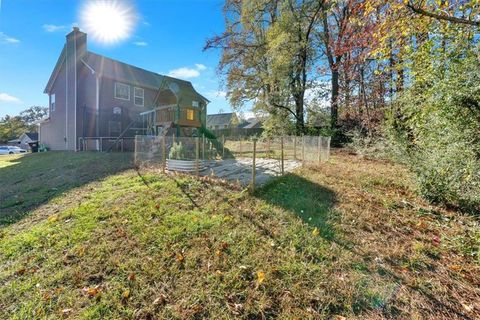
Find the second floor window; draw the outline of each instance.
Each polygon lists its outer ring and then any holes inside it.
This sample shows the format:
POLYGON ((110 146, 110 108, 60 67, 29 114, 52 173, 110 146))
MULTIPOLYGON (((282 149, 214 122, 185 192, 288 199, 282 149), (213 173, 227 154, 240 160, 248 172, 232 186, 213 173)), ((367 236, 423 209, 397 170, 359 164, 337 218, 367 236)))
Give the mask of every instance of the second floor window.
POLYGON ((144 89, 135 87, 134 90, 134 104, 138 106, 144 106, 144 89))
POLYGON ((55 111, 56 104, 55 99, 55 94, 51 94, 50 97, 50 110, 51 112, 55 111))
POLYGON ((116 99, 129 100, 130 100, 130 87, 129 85, 117 82, 115 82, 115 89, 114 96, 116 99))
POLYGON ((187 109, 187 120, 194 120, 194 110, 192 109, 187 109))

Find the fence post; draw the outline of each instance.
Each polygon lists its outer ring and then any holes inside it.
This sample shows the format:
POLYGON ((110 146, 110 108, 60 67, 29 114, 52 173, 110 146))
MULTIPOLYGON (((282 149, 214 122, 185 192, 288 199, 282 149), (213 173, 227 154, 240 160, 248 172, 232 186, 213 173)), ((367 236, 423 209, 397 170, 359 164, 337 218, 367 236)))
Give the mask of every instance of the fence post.
POLYGON ((134 165, 137 166, 138 162, 137 156, 138 152, 137 137, 139 136, 135 135, 134 146, 134 165))
POLYGON ((162 136, 162 168, 164 173, 165 173, 166 167, 166 145, 165 136, 162 136))
POLYGON ((282 135, 281 140, 281 174, 284 175, 284 138, 282 135))
POLYGON ((195 163, 196 176, 199 177, 199 137, 197 137, 195 138, 196 146, 196 153, 195 158, 196 156, 195 163))
POLYGON ((99 140, 100 141, 99 145, 100 147, 99 148, 100 150, 98 151, 103 152, 103 139, 101 136, 99 140))
POLYGON ((203 134, 202 143, 202 159, 205 160, 205 134, 203 134))
POLYGON ((321 138, 322 137, 318 136, 318 147, 317 145, 318 153, 318 163, 322 162, 321 161, 321 138))
POLYGON ((255 138, 253 141, 253 151, 252 168, 252 185, 251 189, 252 193, 255 192, 256 174, 256 144, 257 140, 255 138))
POLYGON ((293 146, 294 150, 294 155, 293 153, 294 160, 297 160, 296 153, 296 135, 292 138, 294 138, 293 144, 294 148, 293 146))
POLYGON ((302 166, 304 165, 305 161, 305 137, 306 136, 302 135, 302 166))
POLYGON ((225 135, 222 135, 222 160, 224 160, 225 156, 225 135))

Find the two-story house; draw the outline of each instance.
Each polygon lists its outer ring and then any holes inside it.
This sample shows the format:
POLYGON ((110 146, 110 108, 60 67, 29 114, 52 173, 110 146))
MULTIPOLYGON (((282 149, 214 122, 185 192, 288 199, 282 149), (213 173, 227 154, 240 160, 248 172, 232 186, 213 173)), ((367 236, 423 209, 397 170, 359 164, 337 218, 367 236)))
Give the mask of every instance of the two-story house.
POLYGON ((136 134, 167 134, 171 132, 181 135, 193 135, 196 129, 206 124, 206 112, 209 101, 195 90, 190 82, 162 75, 93 53, 87 50, 87 34, 74 27, 72 32, 66 36, 66 42, 55 66, 44 92, 49 95, 49 116, 39 126, 39 141, 53 150, 80 150, 80 140, 100 137, 113 138, 121 136, 132 137, 136 134))

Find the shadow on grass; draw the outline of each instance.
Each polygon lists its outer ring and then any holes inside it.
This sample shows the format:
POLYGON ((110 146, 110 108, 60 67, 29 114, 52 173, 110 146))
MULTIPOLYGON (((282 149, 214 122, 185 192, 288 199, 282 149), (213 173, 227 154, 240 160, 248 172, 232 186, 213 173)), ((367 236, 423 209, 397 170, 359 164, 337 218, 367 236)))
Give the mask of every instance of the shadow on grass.
POLYGON ((20 156, 16 155, 0 156, 0 228, 17 222, 39 206, 72 189, 94 181, 101 180, 108 176, 133 167, 132 154, 126 153, 111 153, 85 152, 78 153, 70 152, 48 152, 20 156))
POLYGON ((333 240, 335 235, 332 226, 329 222, 336 217, 333 207, 336 202, 336 197, 334 191, 323 186, 315 183, 295 174, 289 174, 272 180, 266 184, 255 193, 255 196, 271 204, 293 213, 299 217, 306 223, 318 229, 322 237, 328 240, 333 240))

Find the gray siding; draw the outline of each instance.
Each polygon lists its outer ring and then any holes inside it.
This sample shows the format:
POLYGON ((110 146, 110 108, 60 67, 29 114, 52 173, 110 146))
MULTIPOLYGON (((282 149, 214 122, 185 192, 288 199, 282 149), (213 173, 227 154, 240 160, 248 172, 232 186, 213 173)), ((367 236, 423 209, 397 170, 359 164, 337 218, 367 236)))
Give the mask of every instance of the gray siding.
MULTIPOLYGON (((100 108, 99 131, 100 136, 110 136, 109 127, 109 121, 117 121, 121 122, 121 129, 122 131, 136 118, 139 113, 149 110, 153 108, 153 102, 156 94, 156 90, 136 85, 144 90, 144 107, 136 106, 134 103, 134 97, 133 92, 135 85, 129 83, 121 82, 130 86, 130 100, 115 99, 114 92, 115 80, 107 78, 102 78, 100 84, 100 95, 99 104, 100 108), (120 115, 114 115, 113 110, 116 107, 120 107, 122 111, 120 115)), ((131 130, 125 134, 128 138, 136 134, 135 130, 131 130)))
POLYGON ((66 69, 64 63, 52 87, 51 94, 55 94, 56 106, 54 111, 50 111, 49 119, 48 122, 42 123, 40 127, 40 142, 47 145, 52 150, 66 150, 66 145, 65 141, 66 135, 66 90, 65 86, 66 80, 66 69))

